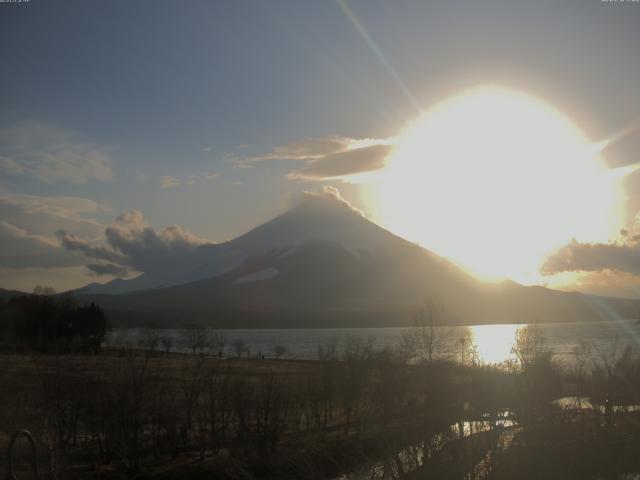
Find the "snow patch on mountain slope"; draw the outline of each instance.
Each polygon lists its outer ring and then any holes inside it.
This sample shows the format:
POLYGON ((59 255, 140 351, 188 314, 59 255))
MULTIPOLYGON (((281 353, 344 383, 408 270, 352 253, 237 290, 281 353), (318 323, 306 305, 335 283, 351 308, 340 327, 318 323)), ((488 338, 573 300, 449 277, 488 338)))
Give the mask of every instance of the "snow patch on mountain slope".
POLYGON ((269 268, 262 270, 237 278, 234 282, 234 284, 246 283, 251 282, 265 280, 276 277, 280 272, 276 268, 270 267, 269 268))

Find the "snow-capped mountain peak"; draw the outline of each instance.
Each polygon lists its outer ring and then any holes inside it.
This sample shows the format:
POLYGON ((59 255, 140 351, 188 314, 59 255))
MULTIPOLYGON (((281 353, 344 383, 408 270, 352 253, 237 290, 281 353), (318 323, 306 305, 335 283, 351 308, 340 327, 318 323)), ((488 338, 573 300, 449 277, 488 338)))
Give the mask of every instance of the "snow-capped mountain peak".
POLYGON ((222 275, 238 268, 250 260, 269 254, 287 255, 312 242, 327 242, 337 245, 353 255, 376 254, 401 247, 414 247, 410 243, 394 235, 368 220, 358 211, 332 191, 321 194, 305 194, 298 198, 288 211, 234 239, 225 243, 201 245, 178 266, 171 265, 164 269, 160 266, 151 273, 144 273, 130 280, 117 279, 105 284, 91 284, 81 289, 80 293, 97 293, 116 294, 161 288, 193 282, 222 275))

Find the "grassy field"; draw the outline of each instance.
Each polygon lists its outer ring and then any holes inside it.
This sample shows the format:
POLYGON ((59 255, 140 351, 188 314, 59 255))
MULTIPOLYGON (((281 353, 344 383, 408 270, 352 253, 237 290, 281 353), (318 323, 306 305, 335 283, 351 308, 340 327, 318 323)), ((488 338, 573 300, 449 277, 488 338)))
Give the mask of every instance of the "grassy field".
MULTIPOLYGON (((3 386, 0 409, 0 450, 5 450, 14 431, 27 428, 37 438, 42 470, 47 470, 50 455, 71 477, 113 474, 119 472, 156 474, 176 469, 183 471, 194 462, 227 472, 231 479, 247 475, 288 476, 294 479, 302 469, 312 477, 333 473, 367 458, 377 447, 376 424, 380 423, 370 404, 365 408, 360 389, 347 398, 338 391, 348 379, 337 381, 342 362, 317 362, 267 359, 221 358, 206 355, 164 354, 130 350, 114 350, 95 355, 32 355, 6 354, 0 356, 0 380, 3 386), (369 433, 361 426, 366 416, 369 433)), ((26 444, 17 448, 20 469, 27 468, 26 444)), ((358 379, 354 384, 364 386, 365 381, 358 379)), ((1 467, 6 468, 6 459, 3 455, 1 467)), ((358 365, 357 376, 363 372, 358 365)))
MULTIPOLYGON (((324 479, 355 471, 368 479, 376 470, 394 478, 512 478, 516 471, 519 478, 600 478, 602 473, 640 471, 640 423, 635 409, 620 406, 639 403, 640 365, 637 358, 624 357, 589 375, 558 370, 547 355, 522 356, 520 363, 501 368, 426 361, 410 363, 396 352, 375 352, 357 347, 342 357, 315 361, 233 358, 121 349, 92 354, 41 355, 0 354, 0 451, 6 451, 12 432, 27 428, 37 439, 40 472, 55 471, 56 478, 226 478, 230 479, 291 478, 324 479), (552 401, 568 395, 587 396, 600 404, 596 409, 570 408, 552 401), (591 452, 589 460, 580 460, 583 451, 591 452)), ((22 439, 15 447, 16 470, 25 476, 29 469, 28 447, 22 439)), ((0 469, 7 471, 7 456, 1 455, 0 469)))

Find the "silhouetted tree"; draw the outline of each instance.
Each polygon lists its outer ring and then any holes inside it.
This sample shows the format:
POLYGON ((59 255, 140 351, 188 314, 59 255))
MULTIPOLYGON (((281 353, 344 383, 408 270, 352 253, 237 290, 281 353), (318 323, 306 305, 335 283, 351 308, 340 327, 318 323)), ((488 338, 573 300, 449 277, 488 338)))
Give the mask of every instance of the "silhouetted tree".
POLYGON ((163 348, 167 354, 170 353, 174 343, 174 339, 173 338, 170 334, 166 333, 165 333, 161 335, 160 339, 160 343, 161 343, 163 348))
POLYGON ((144 329, 138 339, 138 346, 143 349, 153 352, 157 349, 160 343, 161 339, 161 335, 158 330, 150 329, 144 329))
POLYGON ((208 340, 209 348, 213 350, 214 353, 218 353, 220 354, 224 353, 224 351, 227 341, 226 337, 223 333, 219 332, 209 333, 209 338, 208 340))
POLYGON ((76 348, 87 351, 98 351, 106 333, 107 319, 101 308, 93 303, 80 306, 76 305, 73 299, 67 296, 37 295, 26 295, 13 298, 0 310, 0 323, 6 332, 15 342, 27 345, 31 348, 38 350, 65 349, 76 348))
POLYGON ((235 339, 233 342, 233 347, 237 357, 241 357, 245 352, 248 352, 248 347, 246 343, 243 339, 235 339))
POLYGON ((281 344, 277 344, 272 347, 272 348, 274 355, 275 353, 276 358, 279 358, 284 355, 287 351, 287 349, 286 345, 281 344))
POLYGON ((201 326, 193 326, 190 328, 185 330, 183 334, 188 346, 192 351, 193 356, 198 352, 202 353, 204 349, 209 348, 209 335, 207 329, 201 326))
POLYGON ((439 353, 445 341, 449 335, 449 332, 444 325, 445 311, 442 303, 430 297, 423 306, 417 309, 414 315, 412 328, 402 336, 401 340, 403 349, 409 358, 414 358, 416 357, 425 362, 431 363, 439 353))
POLYGON ((48 296, 53 295, 56 293, 54 288, 50 286, 43 286, 38 284, 34 288, 33 293, 34 295, 43 296, 48 296))

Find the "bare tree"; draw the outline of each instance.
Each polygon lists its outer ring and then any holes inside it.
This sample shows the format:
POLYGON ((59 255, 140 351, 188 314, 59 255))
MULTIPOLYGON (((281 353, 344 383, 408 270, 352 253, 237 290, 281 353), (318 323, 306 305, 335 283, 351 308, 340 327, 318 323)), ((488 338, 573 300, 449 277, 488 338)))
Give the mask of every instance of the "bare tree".
POLYGON ((344 416, 344 433, 348 434, 353 418, 357 415, 359 406, 362 399, 365 384, 367 380, 367 367, 366 360, 371 356, 371 347, 363 343, 361 340, 354 337, 348 337, 346 342, 343 360, 338 377, 338 395, 344 416))
POLYGON ((517 391, 518 397, 513 410, 520 424, 525 426, 533 424, 542 420, 549 426, 554 416, 552 400, 561 394, 561 384, 560 371, 553 361, 552 352, 548 347, 540 329, 535 325, 528 325, 518 330, 516 337, 516 341, 513 349, 520 371, 517 377, 519 382, 517 391))
POLYGON ((243 339, 238 338, 233 341, 233 347, 237 357, 241 357, 244 353, 249 351, 248 347, 246 343, 243 339))
POLYGON ((256 395, 254 427, 255 434, 254 441, 260 452, 263 463, 265 462, 267 449, 273 452, 284 431, 286 426, 285 422, 287 414, 287 401, 288 395, 286 378, 278 377, 272 371, 268 374, 260 378, 256 387, 256 395))
POLYGON ((284 355, 287 351, 287 346, 283 344, 277 344, 272 347, 273 352, 278 359, 284 355))
POLYGON ((47 296, 54 295, 56 292, 54 288, 50 286, 46 286, 40 285, 38 284, 33 290, 33 294, 36 295, 43 296, 47 296))
POLYGON ((206 369, 206 357, 201 356, 196 358, 194 363, 187 365, 183 368, 180 383, 181 388, 184 400, 184 405, 185 421, 181 430, 183 444, 186 445, 189 441, 194 430, 194 425, 195 415, 198 399, 204 390, 206 369))
POLYGON ((34 357, 34 361, 41 386, 42 401, 41 406, 43 414, 42 418, 47 445, 52 459, 51 470, 54 475, 66 475, 68 458, 68 447, 74 435, 78 420, 79 389, 75 378, 78 374, 76 363, 72 356, 52 356, 47 362, 44 358, 34 357))
POLYGON ((325 345, 318 345, 318 359, 321 360, 332 361, 337 359, 338 350, 338 346, 339 342, 337 337, 334 336, 327 341, 325 345))
POLYGON ((415 358, 416 357, 425 362, 431 363, 438 354, 450 332, 445 326, 444 322, 445 316, 445 311, 442 303, 431 298, 429 298, 422 307, 418 308, 414 314, 412 328, 401 337, 402 348, 407 356, 415 358))
POLYGON ((591 343, 585 340, 580 340, 572 352, 574 357, 572 372, 575 376, 576 382, 580 383, 584 382, 587 372, 587 363, 593 353, 593 347, 591 343))
POLYGON ((149 329, 143 330, 138 338, 137 343, 140 348, 146 350, 153 352, 157 349, 160 343, 161 336, 159 330, 149 329))
POLYGON ((128 455, 132 460, 134 467, 139 464, 141 453, 146 414, 148 409, 149 393, 146 382, 149 376, 149 356, 138 356, 132 351, 126 358, 126 363, 120 366, 120 373, 123 377, 124 382, 121 386, 125 401, 120 403, 122 415, 126 433, 128 455))
POLYGON ((521 367, 524 368, 539 361, 550 359, 551 353, 546 344, 546 340, 543 335, 539 327, 535 325, 528 325, 517 330, 516 336, 516 340, 512 350, 521 367))
POLYGON ((227 341, 226 337, 223 333, 219 332, 214 333, 210 334, 208 343, 210 348, 216 353, 223 355, 224 351, 227 341))
POLYGON ((170 334, 166 333, 164 333, 160 338, 160 342, 166 354, 170 353, 174 343, 174 339, 173 338, 170 334))
POLYGON ((210 367, 205 375, 204 401, 202 404, 203 421, 208 425, 211 449, 215 452, 217 448, 223 444, 227 431, 230 427, 233 411, 231 403, 231 375, 228 368, 223 372, 217 370, 216 367, 210 367))
POLYGON ((202 326, 192 326, 192 327, 184 331, 184 337, 188 346, 192 351, 193 356, 198 352, 202 353, 209 345, 209 335, 207 329, 202 326))
POLYGON ((469 329, 465 329, 460 334, 457 339, 460 362, 463 366, 474 366, 480 363, 479 353, 476 345, 474 342, 473 335, 469 329))

